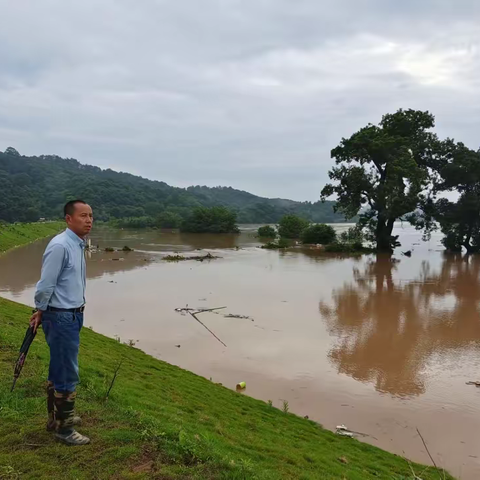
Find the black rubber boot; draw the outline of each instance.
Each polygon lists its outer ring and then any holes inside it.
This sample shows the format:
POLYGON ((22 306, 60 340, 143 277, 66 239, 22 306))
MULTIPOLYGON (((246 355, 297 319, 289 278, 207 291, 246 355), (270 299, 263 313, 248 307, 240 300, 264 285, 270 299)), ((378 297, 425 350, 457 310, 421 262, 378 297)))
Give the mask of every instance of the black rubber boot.
POLYGON ((55 417, 57 424, 57 430, 56 437, 64 443, 71 445, 84 445, 90 442, 89 438, 75 431, 74 426, 74 412, 76 392, 61 391, 55 391, 54 397, 55 413, 55 417))
MULTIPOLYGON (((46 391, 47 389, 47 406, 48 418, 46 426, 47 431, 54 432, 57 428, 57 423, 55 417, 55 391, 53 382, 48 381, 46 391)), ((81 424, 81 418, 77 416, 74 416, 73 421, 73 425, 77 426, 81 424)))
POLYGON ((47 406, 48 418, 46 427, 48 431, 56 431, 55 408, 55 393, 54 386, 53 382, 49 381, 48 380, 46 389, 47 395, 47 406))

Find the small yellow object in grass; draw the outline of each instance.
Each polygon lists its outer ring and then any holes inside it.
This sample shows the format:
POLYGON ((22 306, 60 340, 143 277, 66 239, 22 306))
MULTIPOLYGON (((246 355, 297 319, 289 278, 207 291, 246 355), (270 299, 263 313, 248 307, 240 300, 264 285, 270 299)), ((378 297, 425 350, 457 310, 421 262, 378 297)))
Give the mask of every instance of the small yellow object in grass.
POLYGON ((246 382, 239 382, 236 386, 237 389, 245 389, 246 387, 246 382))

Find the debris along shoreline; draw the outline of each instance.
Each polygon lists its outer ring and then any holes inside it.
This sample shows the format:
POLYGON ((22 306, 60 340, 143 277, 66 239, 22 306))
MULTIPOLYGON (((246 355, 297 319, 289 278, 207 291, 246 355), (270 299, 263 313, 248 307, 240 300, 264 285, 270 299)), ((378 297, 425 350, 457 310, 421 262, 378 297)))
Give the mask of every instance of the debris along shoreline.
POLYGON ((212 260, 222 258, 222 257, 212 255, 211 253, 207 253, 206 255, 201 256, 195 255, 197 256, 185 256, 178 254, 173 254, 167 255, 162 258, 162 260, 170 262, 178 262, 182 261, 193 260, 202 262, 205 260, 212 260))
MULTIPOLYGON (((175 311, 183 315, 188 314, 190 315, 199 323, 213 335, 223 346, 228 347, 220 338, 201 321, 198 319, 197 315, 208 312, 219 314, 218 310, 223 310, 227 308, 226 306, 221 307, 207 308, 199 308, 195 309, 188 306, 188 303, 186 307, 175 308, 175 311)), ((254 322, 253 318, 249 316, 236 314, 224 314, 224 318, 228 318, 247 319, 254 322)))
POLYGON ((219 310, 227 308, 225 307, 219 307, 208 309, 200 309, 196 310, 187 306, 188 307, 182 308, 176 308, 175 311, 182 313, 187 313, 189 314, 208 331, 223 345, 226 347, 228 346, 211 330, 197 317, 198 314, 208 312, 212 312, 216 310, 219 310))

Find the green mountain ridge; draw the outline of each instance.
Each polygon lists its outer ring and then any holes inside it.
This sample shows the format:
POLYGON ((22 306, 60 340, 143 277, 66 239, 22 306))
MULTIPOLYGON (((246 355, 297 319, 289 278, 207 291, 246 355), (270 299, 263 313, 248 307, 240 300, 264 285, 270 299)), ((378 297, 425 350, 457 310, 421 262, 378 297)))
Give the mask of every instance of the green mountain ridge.
POLYGON ((56 155, 23 156, 10 146, 5 152, 0 152, 0 220, 8 222, 28 222, 35 221, 42 217, 49 219, 60 218, 64 202, 76 198, 81 198, 91 204, 95 211, 95 217, 100 220, 106 220, 132 217, 155 216, 164 211, 172 211, 184 217, 196 206, 225 206, 237 212, 239 223, 277 223, 284 214, 294 213, 311 221, 331 223, 344 221, 343 216, 333 212, 334 202, 300 202, 279 198, 271 199, 257 196, 248 192, 228 187, 193 186, 186 188, 173 187, 161 181, 151 180, 130 174, 83 164, 72 158, 62 158, 56 155))

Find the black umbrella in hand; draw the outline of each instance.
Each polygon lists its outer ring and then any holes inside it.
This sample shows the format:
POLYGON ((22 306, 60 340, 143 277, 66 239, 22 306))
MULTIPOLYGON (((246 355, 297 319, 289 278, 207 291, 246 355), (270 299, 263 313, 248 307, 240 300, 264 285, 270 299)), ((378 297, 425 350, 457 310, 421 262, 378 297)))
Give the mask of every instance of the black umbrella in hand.
POLYGON ((19 352, 19 356, 17 361, 15 365, 14 374, 13 384, 12 385, 11 392, 13 392, 16 382, 19 376, 24 365, 27 354, 31 344, 36 336, 36 332, 32 326, 28 326, 22 345, 19 352))

